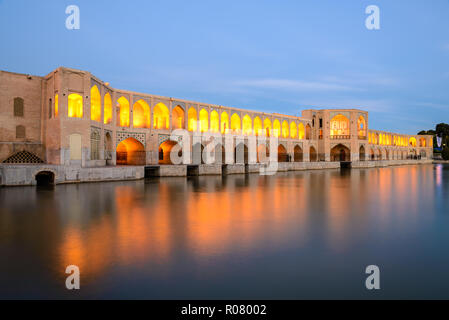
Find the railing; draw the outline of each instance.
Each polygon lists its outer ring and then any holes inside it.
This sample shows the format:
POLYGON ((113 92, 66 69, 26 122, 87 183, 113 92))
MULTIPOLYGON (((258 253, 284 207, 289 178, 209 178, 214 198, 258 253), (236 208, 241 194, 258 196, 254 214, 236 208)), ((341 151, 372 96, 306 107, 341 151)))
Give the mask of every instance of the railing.
POLYGON ((329 137, 333 140, 345 140, 350 139, 350 135, 332 135, 329 137))

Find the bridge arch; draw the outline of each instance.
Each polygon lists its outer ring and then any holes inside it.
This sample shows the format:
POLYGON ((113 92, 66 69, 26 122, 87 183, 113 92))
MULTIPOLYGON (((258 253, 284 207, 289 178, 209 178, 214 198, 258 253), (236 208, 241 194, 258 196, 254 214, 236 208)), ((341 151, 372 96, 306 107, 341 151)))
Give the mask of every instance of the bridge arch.
POLYGON ((119 143, 116 149, 116 161, 117 165, 145 165, 146 161, 146 154, 145 149, 142 143, 135 139, 130 137, 119 143))

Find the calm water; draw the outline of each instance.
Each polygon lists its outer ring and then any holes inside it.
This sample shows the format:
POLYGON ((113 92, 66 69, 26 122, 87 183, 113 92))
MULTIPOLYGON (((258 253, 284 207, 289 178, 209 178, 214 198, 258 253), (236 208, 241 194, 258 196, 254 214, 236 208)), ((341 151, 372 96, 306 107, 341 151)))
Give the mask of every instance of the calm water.
POLYGON ((240 175, 223 177, 169 178, 132 182, 60 185, 51 190, 40 190, 32 187, 0 189, 0 298, 167 298, 171 299, 222 298, 286 299, 313 298, 449 298, 449 168, 442 165, 423 165, 346 171, 335 170, 280 173, 276 176, 240 175), (365 267, 371 264, 379 265, 381 272, 381 290, 376 292, 365 290, 365 267), (74 264, 81 269, 81 291, 65 290, 65 267, 74 264))

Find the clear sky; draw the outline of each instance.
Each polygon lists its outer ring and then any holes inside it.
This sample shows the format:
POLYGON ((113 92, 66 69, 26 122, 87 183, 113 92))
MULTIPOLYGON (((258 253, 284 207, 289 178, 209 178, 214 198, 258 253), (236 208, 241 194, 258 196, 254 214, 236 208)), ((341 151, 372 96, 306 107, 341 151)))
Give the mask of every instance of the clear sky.
POLYGON ((270 0, 183 1, 121 0, 0 0, 0 69, 15 72, 45 75, 60 65, 86 70, 117 88, 229 106, 296 115, 300 115, 301 110, 312 107, 330 107, 361 108, 370 112, 370 128, 406 133, 415 133, 420 130, 433 128, 436 123, 443 122, 449 123, 449 0, 374 0, 366 1, 304 0, 280 1, 270 0), (81 30, 67 30, 65 8, 72 3, 80 7, 81 30), (365 26, 365 7, 376 4, 380 9, 380 30, 368 30, 365 26))

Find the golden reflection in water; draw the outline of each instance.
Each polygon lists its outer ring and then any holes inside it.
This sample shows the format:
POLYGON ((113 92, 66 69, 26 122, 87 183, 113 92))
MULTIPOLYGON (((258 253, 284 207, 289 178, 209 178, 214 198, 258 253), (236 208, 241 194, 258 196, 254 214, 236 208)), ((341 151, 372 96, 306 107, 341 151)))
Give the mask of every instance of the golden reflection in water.
MULTIPOLYGON (((77 210, 101 211, 91 213, 86 224, 76 220, 66 226, 58 249, 62 271, 68 265, 74 264, 80 267, 84 275, 95 276, 111 265, 142 265, 149 261, 161 265, 169 265, 177 251, 184 250, 192 258, 205 261, 212 257, 224 257, 229 254, 243 253, 270 247, 279 249, 283 246, 301 246, 311 239, 308 234, 317 223, 321 229, 318 233, 333 250, 341 251, 352 241, 348 234, 360 220, 374 219, 387 222, 392 216, 401 214, 400 219, 410 219, 419 203, 418 185, 423 182, 432 187, 434 175, 419 175, 417 170, 427 170, 418 166, 357 170, 345 173, 335 170, 312 172, 280 173, 273 177, 255 175, 219 177, 202 177, 191 180, 181 179, 161 179, 150 184, 143 182, 112 184, 94 196, 83 200, 91 203, 80 205, 77 210), (97 207, 93 204, 99 201, 103 204, 97 207)), ((70 219, 74 219, 75 212, 71 212, 70 219)))

